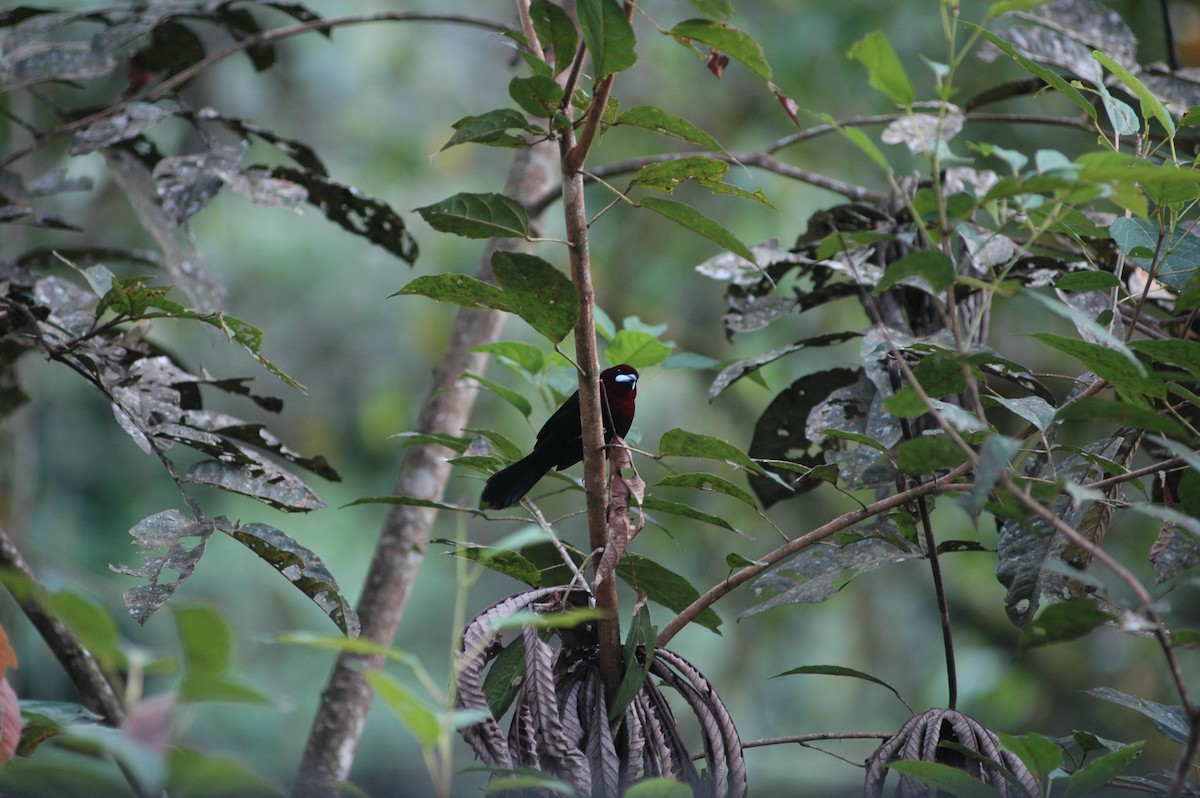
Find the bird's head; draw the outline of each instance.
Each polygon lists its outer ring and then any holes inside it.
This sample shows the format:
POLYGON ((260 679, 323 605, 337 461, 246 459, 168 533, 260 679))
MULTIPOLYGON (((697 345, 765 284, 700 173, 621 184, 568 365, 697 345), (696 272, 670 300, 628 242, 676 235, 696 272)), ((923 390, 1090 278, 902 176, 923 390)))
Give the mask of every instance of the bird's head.
POLYGON ((624 364, 607 369, 601 373, 600 378, 610 396, 616 396, 627 395, 631 397, 636 397, 639 374, 632 366, 624 364))

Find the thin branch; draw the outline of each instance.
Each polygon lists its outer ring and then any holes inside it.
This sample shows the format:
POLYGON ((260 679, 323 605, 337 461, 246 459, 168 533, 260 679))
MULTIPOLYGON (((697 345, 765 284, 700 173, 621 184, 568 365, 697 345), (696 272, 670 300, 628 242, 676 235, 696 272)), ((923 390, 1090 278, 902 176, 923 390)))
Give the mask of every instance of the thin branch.
POLYGON ((435 14, 416 12, 382 12, 372 14, 337 17, 307 21, 293 25, 276 28, 242 38, 184 69, 154 86, 149 87, 122 102, 115 103, 93 114, 73 120, 39 134, 31 146, 12 152, 0 159, 0 169, 30 154, 54 139, 84 129, 97 122, 120 113, 132 104, 143 102, 155 102, 211 66, 231 56, 255 47, 312 32, 324 32, 345 26, 383 22, 438 22, 478 27, 498 33, 508 33, 511 29, 507 26, 485 18, 456 14, 435 14))
POLYGON ((850 739, 886 739, 894 735, 894 732, 821 732, 807 734, 765 738, 742 742, 742 749, 788 744, 797 744, 804 745, 811 742, 850 739))
MULTIPOLYGON (((382 666, 384 658, 341 654, 322 694, 292 796, 330 796, 338 794, 337 783, 347 780, 373 695, 362 671, 382 666)), ((357 608, 362 627, 361 638, 387 645, 392 643, 423 559, 436 512, 428 508, 392 504, 384 523, 357 608)), ((464 371, 483 372, 488 355, 472 351, 480 345, 498 339, 506 315, 500 312, 462 309, 456 318, 447 347, 435 371, 434 380, 416 423, 417 432, 460 434, 466 423, 478 391, 476 382, 459 379, 464 371)), ((435 500, 442 499, 451 470, 445 449, 432 445, 409 446, 393 493, 435 500)), ((553 147, 545 145, 516 153, 504 193, 523 202, 541 192, 557 175, 553 147)), ((499 244, 493 240, 482 255, 477 278, 491 280, 491 255, 499 244)))
POLYGON ((94 657, 71 628, 50 609, 44 600, 46 593, 6 530, 0 526, 0 568, 15 572, 25 584, 17 591, 9 590, 26 616, 35 627, 75 686, 86 706, 103 717, 109 725, 118 726, 124 720, 125 712, 121 700, 94 657))
POLYGON ((924 483, 841 515, 803 535, 784 544, 757 560, 757 564, 740 569, 707 591, 674 617, 659 633, 656 644, 662 648, 685 626, 722 597, 741 585, 755 578, 787 558, 830 536, 874 515, 898 507, 942 489, 941 481, 952 481, 966 475, 973 466, 969 463, 963 463, 938 480, 924 483))

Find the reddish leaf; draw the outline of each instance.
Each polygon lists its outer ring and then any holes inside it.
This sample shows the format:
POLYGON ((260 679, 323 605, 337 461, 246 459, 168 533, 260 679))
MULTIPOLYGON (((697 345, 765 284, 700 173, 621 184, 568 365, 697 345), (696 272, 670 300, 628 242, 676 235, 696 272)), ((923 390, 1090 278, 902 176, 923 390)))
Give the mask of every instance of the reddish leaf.
POLYGON ((707 61, 707 68, 719 79, 723 77, 723 73, 729 62, 729 57, 721 53, 715 49, 711 49, 707 61))

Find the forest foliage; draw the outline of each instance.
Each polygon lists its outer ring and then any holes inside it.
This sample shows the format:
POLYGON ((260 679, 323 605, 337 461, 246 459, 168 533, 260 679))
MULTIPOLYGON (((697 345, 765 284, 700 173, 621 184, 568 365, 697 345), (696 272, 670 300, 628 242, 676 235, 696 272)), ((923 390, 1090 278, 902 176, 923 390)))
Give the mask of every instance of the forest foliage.
MULTIPOLYGON (((39 232, 36 247, 0 252, 0 411, 10 420, 27 400, 17 362, 38 358, 77 377, 110 405, 115 423, 178 490, 176 503, 128 525, 138 558, 94 565, 129 578, 122 595, 99 601, 45 587, 1 523, 0 553, 6 590, 56 655, 81 701, 41 700, 0 683, 0 752, 25 759, 0 771, 18 789, 46 795, 61 787, 36 762, 66 751, 66 780, 85 781, 96 758, 134 795, 279 791, 244 763, 189 746, 179 718, 194 704, 266 705, 272 699, 237 676, 233 628, 218 608, 181 601, 214 536, 233 540, 315 604, 330 628, 279 637, 293 652, 336 651, 328 684, 309 684, 317 716, 291 786, 294 795, 331 795, 343 789, 373 696, 416 738, 434 792, 459 795, 464 739, 495 791, 631 796, 746 795, 756 781, 727 691, 753 691, 763 672, 726 686, 668 645, 689 624, 722 635, 728 594, 754 592, 739 621, 776 609, 802 614, 903 562, 929 567, 939 636, 890 643, 938 650, 948 693, 931 708, 916 709, 889 680, 855 666, 810 663, 778 675, 836 676, 890 691, 911 716, 898 729, 843 735, 879 742, 860 774, 850 762, 831 781, 882 796, 890 776, 900 795, 1077 796, 1119 787, 1166 795, 1195 794, 1200 722, 1192 657, 1200 627, 1189 607, 1200 557, 1200 246, 1198 242, 1200 82, 1177 64, 1144 64, 1129 23, 1099 0, 1006 0, 985 5, 938 2, 945 53, 911 53, 881 30, 862 30, 845 54, 891 112, 840 118, 801 106, 727 0, 692 0, 686 14, 608 0, 518 2, 504 19, 402 10, 333 19, 292 2, 213 0, 60 11, 23 5, 0 13, 0 91, 9 145, 0 155, 0 225, 39 232), (389 302, 433 301, 460 309, 420 417, 395 439, 405 453, 394 493, 353 500, 388 511, 363 589, 340 583, 318 552, 287 531, 289 515, 326 507, 313 482, 343 479, 324 455, 296 451, 257 417, 284 414, 284 402, 247 377, 213 374, 162 334, 174 324, 210 329, 288 392, 305 387, 268 356, 270 331, 228 313, 226 291, 191 223, 228 193, 262 207, 311 210, 403 264, 420 260, 416 219, 436 233, 485 242, 478 272, 439 269, 405 281, 389 302), (455 186, 409 212, 340 179, 311 143, 206 104, 196 83, 219 62, 245 58, 256 74, 290 68, 280 53, 294 38, 383 23, 441 22, 502 37, 515 57, 506 96, 446 124, 438 153, 471 147, 512 151, 508 187, 455 186), (1152 722, 1153 740, 1030 728, 1009 734, 959 710, 956 597, 947 576, 966 556, 989 558, 1017 654, 1109 633, 1156 658, 1154 692, 1136 696, 1097 679, 1089 695, 1152 722), (715 254, 694 269, 723 290, 724 315, 709 322, 729 340, 775 341, 766 349, 723 361, 677 347, 666 326, 609 317, 595 299, 606 266, 590 257, 589 241, 609 241, 658 270, 654 241, 622 241, 622 211, 695 237, 715 254), (743 379, 772 391, 758 417, 736 419, 743 446, 672 415, 672 425, 603 447, 600 366, 624 363, 650 375, 676 370, 703 374, 717 406, 743 379), (623 74, 662 48, 683 47, 706 81, 740 70, 778 112, 778 138, 755 151, 728 147, 696 121, 655 105, 621 103, 623 74), (555 472, 514 511, 487 512, 446 496, 452 476, 486 477, 527 452, 527 444, 472 420, 475 395, 485 392, 533 424, 579 390, 584 478, 555 472), (428 548, 453 555, 456 645, 446 685, 421 658, 391 645, 428 548), (753 182, 758 172, 821 188, 841 198, 801 223, 784 219, 776 241, 745 241, 727 207, 770 213, 778 201, 753 182), (63 196, 98 190, 70 165, 96 157, 139 223, 136 244, 116 246, 63 196), (645 527, 721 542, 703 582, 639 548, 645 527), (170 606, 181 644, 176 654, 150 656, 118 628, 116 605, 141 626, 170 606), (838 141, 872 176, 796 166, 784 154, 814 140, 838 141), (213 488, 257 501, 263 515, 238 521, 209 508, 213 488), (481 609, 469 587, 496 572, 512 582, 511 594, 481 609), (1147 545, 1112 540, 1108 532, 1130 517, 1155 530, 1147 545), (1055 149, 1023 133, 1034 126, 1078 133, 1055 149), (817 517, 805 502, 826 493, 852 508, 817 517), (814 352, 854 352, 835 367, 809 369, 814 352), (628 138, 641 154, 605 161, 607 148, 628 138), (500 338, 503 317, 520 319, 523 338, 500 338), (738 534, 780 541, 769 549, 738 545, 738 534), (143 695, 144 680, 165 673, 161 691, 143 695), (838 325, 806 333, 814 316, 838 325), (453 515, 453 537, 432 530, 453 515), (789 375, 780 390, 763 375, 789 375), (948 515, 970 519, 946 532, 948 515)), ((776 746, 839 738, 797 729, 776 746)), ((5 640, 0 667, 19 667, 5 640)))

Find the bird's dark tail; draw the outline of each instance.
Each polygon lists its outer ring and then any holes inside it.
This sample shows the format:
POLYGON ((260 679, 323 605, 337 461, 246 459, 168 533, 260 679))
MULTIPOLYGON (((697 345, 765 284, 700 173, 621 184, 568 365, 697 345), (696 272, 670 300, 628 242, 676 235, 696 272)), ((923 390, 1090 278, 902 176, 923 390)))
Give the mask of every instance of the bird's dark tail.
POLYGON ((489 506, 494 509, 501 509, 518 503, 554 465, 554 458, 546 452, 535 449, 531 454, 492 475, 487 481, 481 495, 481 504, 489 506))

